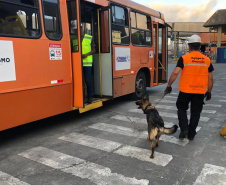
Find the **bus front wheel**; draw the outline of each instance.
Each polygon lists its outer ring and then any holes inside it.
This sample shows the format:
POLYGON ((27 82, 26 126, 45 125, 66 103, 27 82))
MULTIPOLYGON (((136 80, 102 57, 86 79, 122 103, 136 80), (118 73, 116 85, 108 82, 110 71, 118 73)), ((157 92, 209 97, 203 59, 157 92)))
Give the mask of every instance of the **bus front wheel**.
POLYGON ((135 98, 137 99, 141 99, 143 95, 144 96, 146 93, 146 77, 144 72, 142 71, 140 71, 137 75, 135 85, 135 98))

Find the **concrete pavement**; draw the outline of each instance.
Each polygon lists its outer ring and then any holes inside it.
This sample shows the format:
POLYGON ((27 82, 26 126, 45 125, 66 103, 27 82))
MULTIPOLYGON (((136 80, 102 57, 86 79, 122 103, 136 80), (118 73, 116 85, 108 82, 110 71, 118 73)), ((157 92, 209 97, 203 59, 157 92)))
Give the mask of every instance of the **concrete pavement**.
MULTIPOLYGON (((150 184, 155 185, 177 185, 202 185, 207 184, 226 185, 226 139, 220 136, 220 131, 226 123, 225 121, 226 115, 226 79, 225 64, 214 64, 214 79, 215 83, 212 96, 212 100, 206 103, 197 131, 198 133, 194 141, 184 140, 178 140, 179 130, 172 136, 163 135, 156 151, 154 160, 149 158, 151 150, 150 144, 147 140, 147 126, 144 113, 138 111, 134 101, 127 96, 119 98, 105 103, 104 107, 80 115, 76 112, 71 112, 29 124, 0 133, 0 185, 10 184, 27 185, 27 184, 36 185, 44 184, 49 185, 90 185, 95 184, 102 185, 106 184, 133 185, 133 184, 142 185, 150 184)), ((165 122, 166 127, 178 123, 175 106, 178 92, 178 79, 173 85, 173 92, 165 97, 163 101, 159 104, 158 109, 165 122)), ((165 85, 147 89, 153 103, 162 97, 165 85)), ((169 75, 171 74, 176 64, 169 64, 169 75)))

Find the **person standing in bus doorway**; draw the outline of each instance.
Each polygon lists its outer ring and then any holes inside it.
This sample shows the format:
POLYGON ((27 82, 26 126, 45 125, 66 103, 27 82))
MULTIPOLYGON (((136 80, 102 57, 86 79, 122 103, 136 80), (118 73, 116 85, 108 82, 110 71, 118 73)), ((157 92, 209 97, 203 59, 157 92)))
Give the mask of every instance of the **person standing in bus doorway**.
POLYGON ((92 36, 87 34, 84 34, 83 28, 81 25, 82 48, 82 52, 83 68, 83 72, 87 88, 87 103, 92 103, 92 71, 93 57, 92 55, 96 52, 95 45, 94 41, 92 36))
POLYGON ((188 40, 189 49, 189 53, 179 58, 177 65, 175 69, 171 75, 167 86, 164 92, 166 94, 170 93, 172 90, 171 86, 176 79, 180 72, 182 71, 180 80, 179 85, 179 90, 180 90, 176 104, 178 111, 178 116, 179 124, 181 131, 179 138, 182 139, 187 136, 189 140, 193 140, 196 134, 196 129, 198 125, 204 102, 205 96, 207 101, 211 99, 211 92, 213 85, 213 77, 212 72, 214 69, 211 63, 209 58, 205 56, 199 51, 201 46, 201 38, 197 35, 192 35, 188 40), (191 112, 190 123, 188 124, 187 112, 188 106, 191 101, 191 112))

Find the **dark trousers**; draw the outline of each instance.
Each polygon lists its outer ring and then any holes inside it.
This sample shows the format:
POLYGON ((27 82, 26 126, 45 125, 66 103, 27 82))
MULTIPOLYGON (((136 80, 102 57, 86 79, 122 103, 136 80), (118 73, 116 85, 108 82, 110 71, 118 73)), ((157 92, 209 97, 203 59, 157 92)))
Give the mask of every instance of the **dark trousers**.
POLYGON ((90 99, 92 98, 92 67, 83 67, 83 72, 87 88, 87 98, 90 99))
POLYGON ((204 94, 196 94, 186 93, 180 92, 176 103, 178 111, 178 116, 179 124, 181 131, 188 131, 188 135, 192 137, 196 135, 196 128, 197 128, 200 117, 201 111, 202 113, 204 98, 204 94), (190 111, 191 113, 190 122, 188 125, 188 121, 187 114, 188 106, 191 101, 190 111))

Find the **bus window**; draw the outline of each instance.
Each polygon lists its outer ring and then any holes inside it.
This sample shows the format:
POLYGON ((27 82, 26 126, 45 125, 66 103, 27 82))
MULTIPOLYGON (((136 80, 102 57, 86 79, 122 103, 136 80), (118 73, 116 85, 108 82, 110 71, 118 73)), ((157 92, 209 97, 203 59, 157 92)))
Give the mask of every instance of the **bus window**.
POLYGON ((59 1, 57 0, 43 0, 43 12, 44 16, 45 32, 48 38, 52 40, 60 40, 62 36, 62 32, 60 18, 59 5, 59 1))
POLYGON ((128 12, 126 8, 118 7, 120 6, 114 6, 113 4, 112 9, 112 42, 115 44, 124 44, 129 45, 130 41, 129 34, 129 25, 128 16, 128 12))
POLYGON ((1 35, 23 37, 32 37, 36 38, 40 36, 40 29, 38 16, 39 8, 38 10, 38 5, 36 0, 20 0, 22 1, 16 0, 18 1, 14 0, 11 2, 6 2, 8 3, 2 2, 0 0, 0 33, 1 35), (15 1, 18 4, 14 4, 15 1))
POLYGON ((79 51, 78 38, 78 33, 77 16, 77 8, 76 1, 67 1, 68 16, 69 26, 70 36, 71 44, 71 48, 72 52, 77 52, 79 51))
POLYGON ((151 46, 151 29, 150 25, 151 19, 150 17, 139 13, 133 12, 131 12, 131 18, 132 36, 132 43, 133 45, 146 46, 151 46))

